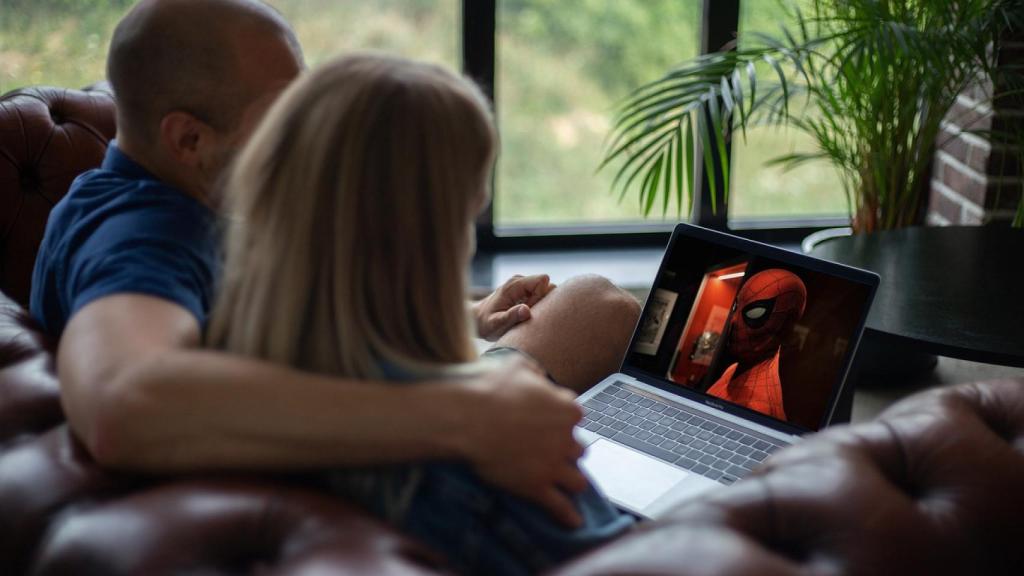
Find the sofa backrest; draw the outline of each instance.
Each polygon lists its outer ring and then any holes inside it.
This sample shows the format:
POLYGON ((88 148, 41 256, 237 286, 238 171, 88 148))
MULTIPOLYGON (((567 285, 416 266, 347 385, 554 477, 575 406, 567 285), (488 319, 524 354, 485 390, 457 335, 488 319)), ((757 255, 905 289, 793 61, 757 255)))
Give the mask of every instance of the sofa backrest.
POLYGON ((100 165, 108 143, 115 135, 115 106, 112 94, 103 84, 83 90, 45 87, 24 88, 0 96, 0 290, 21 305, 28 306, 33 265, 51 208, 65 195, 73 179, 82 172, 100 165))
POLYGON ((0 575, 64 576, 151 574, 374 574, 400 576, 436 575, 442 567, 440 559, 421 545, 406 538, 338 498, 318 490, 315 478, 261 474, 149 478, 104 470, 93 461, 63 420, 52 353, 24 310, 0 293, 0 575))

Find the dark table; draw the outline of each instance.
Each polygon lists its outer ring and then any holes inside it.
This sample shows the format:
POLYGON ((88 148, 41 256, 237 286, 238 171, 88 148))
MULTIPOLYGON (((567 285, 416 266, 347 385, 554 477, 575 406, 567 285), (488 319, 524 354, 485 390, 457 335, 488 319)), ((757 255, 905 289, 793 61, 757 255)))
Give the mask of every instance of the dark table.
POLYGON ((876 346, 905 346, 923 353, 999 365, 1024 367, 1024 230, 990 226, 958 227, 918 227, 830 239, 814 247, 812 255, 879 273, 881 281, 867 324, 865 340, 874 340, 876 346))

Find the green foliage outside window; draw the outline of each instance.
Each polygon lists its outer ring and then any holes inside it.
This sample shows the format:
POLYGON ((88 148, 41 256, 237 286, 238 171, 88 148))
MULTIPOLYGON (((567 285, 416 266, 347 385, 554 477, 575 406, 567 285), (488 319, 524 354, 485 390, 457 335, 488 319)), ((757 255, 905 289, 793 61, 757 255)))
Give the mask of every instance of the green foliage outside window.
MULTIPOLYGON (((622 203, 608 191, 612 174, 596 172, 614 108, 632 89, 659 77, 666 69, 697 54, 701 21, 701 0, 498 0, 497 28, 497 104, 503 148, 498 169, 495 217, 498 226, 638 220, 643 212, 632 198, 622 203)), ((110 34, 133 0, 0 0, 0 93, 28 85, 80 87, 102 80, 110 34)), ((294 25, 310 66, 346 50, 377 49, 459 66, 461 41, 460 0, 269 0, 294 25)), ((802 182, 766 169, 743 171, 734 178, 739 193, 735 205, 752 213, 817 211, 793 187, 829 186, 818 168, 806 167, 797 171, 802 182)), ((762 159, 791 148, 788 135, 770 132, 738 153, 737 163, 757 168, 762 159)), ((744 1, 744 25, 766 30, 775 28, 779 13, 771 0, 744 1)))

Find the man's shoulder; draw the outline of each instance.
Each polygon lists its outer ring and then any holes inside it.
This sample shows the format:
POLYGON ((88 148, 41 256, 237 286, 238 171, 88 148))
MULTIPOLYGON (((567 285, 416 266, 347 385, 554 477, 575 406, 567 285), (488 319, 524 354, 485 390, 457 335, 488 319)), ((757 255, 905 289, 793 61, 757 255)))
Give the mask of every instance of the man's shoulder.
POLYGON ((51 333, 59 334, 71 314, 89 299, 118 292, 138 292, 165 297, 176 302, 186 300, 190 308, 205 313, 193 300, 205 300, 216 260, 215 219, 206 207, 177 189, 155 179, 138 178, 111 170, 101 168, 82 173, 51 213, 37 258, 33 277, 32 312, 51 333), (202 278, 191 291, 200 297, 174 298, 167 295, 172 280, 185 276, 202 278))
POLYGON ((123 151, 115 140, 110 142, 101 166, 83 173, 73 182, 68 192, 51 212, 42 248, 61 253, 66 250, 73 253, 87 243, 103 245, 134 237, 179 236, 186 242, 196 242, 202 239, 193 232, 200 232, 212 222, 212 214, 208 208, 195 199, 160 179, 123 151))
POLYGON ((80 218, 92 216, 96 213, 103 216, 121 213, 127 213, 144 217, 178 212, 204 213, 209 211, 203 205, 183 192, 168 184, 155 179, 136 178, 103 168, 99 168, 84 173, 75 180, 64 199, 59 203, 58 208, 63 208, 67 216, 80 218))
POLYGON ((78 247, 117 244, 139 238, 162 236, 187 242, 198 242, 212 225, 213 217, 209 209, 177 189, 158 180, 132 178, 110 170, 96 169, 82 174, 73 184, 67 195, 55 207, 48 223, 48 243, 54 248, 61 245, 74 252, 78 247))

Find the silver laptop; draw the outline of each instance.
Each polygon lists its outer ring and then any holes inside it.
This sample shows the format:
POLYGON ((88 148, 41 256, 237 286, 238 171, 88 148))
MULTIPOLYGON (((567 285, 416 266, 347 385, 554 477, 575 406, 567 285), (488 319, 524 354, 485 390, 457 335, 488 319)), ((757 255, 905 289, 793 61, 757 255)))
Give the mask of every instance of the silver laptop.
POLYGON ((603 493, 616 505, 640 516, 656 518, 685 499, 737 481, 775 451, 830 423, 859 343, 880 277, 874 274, 684 223, 676 226, 620 370, 578 398, 586 414, 574 434, 588 448, 580 464, 603 493))

